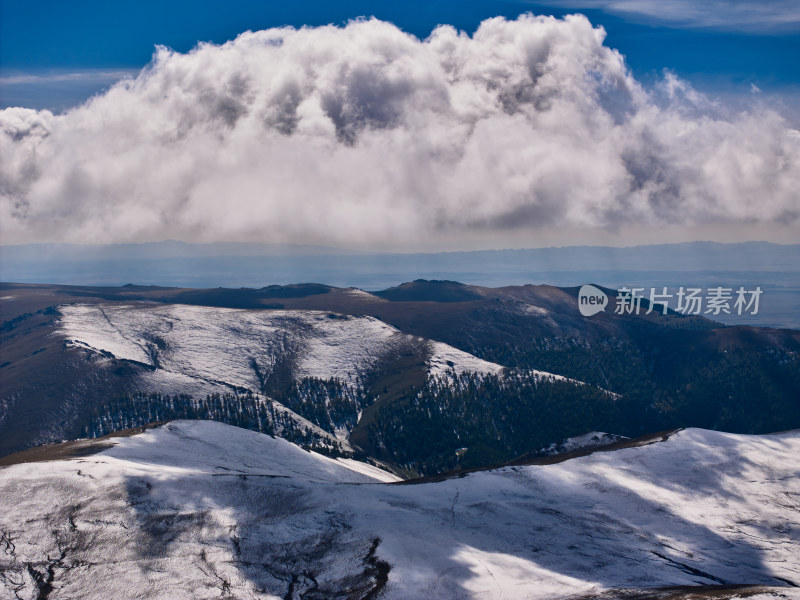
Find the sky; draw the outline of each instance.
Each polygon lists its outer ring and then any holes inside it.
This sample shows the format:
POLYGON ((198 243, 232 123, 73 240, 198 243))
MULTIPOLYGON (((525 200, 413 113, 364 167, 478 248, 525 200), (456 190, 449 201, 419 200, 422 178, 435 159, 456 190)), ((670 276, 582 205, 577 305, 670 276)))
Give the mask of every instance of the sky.
POLYGON ((0 66, 4 80, 17 77, 0 89, 2 107, 21 101, 26 106, 63 109, 120 77, 121 72, 139 70, 151 60, 155 45, 163 45, 185 53, 201 41, 223 43, 243 32, 280 26, 341 24, 364 15, 390 21, 418 38, 426 38, 438 24, 450 24, 471 34, 484 19, 496 16, 515 18, 523 12, 561 16, 580 11, 608 31, 608 44, 623 53, 638 79, 652 79, 668 68, 702 89, 749 92, 751 83, 766 91, 794 90, 800 86, 800 4, 793 0, 764 1, 618 0, 556 0, 552 2, 504 2, 491 0, 382 2, 266 2, 232 1, 110 2, 78 0, 70 3, 5 0, 0 6, 0 66))
POLYGON ((800 4, 794 0, 753 1, 745 0, 552 0, 548 2, 260 2, 27 2, 4 0, 0 6, 0 179, 0 235, 3 243, 68 242, 111 243, 166 239, 326 244, 361 249, 432 250, 605 243, 610 245, 702 239, 800 242, 800 132, 800 4))

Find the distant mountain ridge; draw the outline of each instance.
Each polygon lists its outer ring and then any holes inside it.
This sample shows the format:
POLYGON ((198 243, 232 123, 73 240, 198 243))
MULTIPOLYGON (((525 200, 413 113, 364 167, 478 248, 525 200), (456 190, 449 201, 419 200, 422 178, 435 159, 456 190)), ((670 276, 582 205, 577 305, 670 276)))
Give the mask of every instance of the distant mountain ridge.
POLYGON ((477 286, 498 287, 536 283, 568 287, 592 282, 616 289, 621 286, 651 288, 689 286, 761 287, 765 292, 759 314, 748 318, 722 316, 728 323, 800 328, 800 245, 780 245, 763 242, 728 244, 706 242, 630 247, 576 247, 406 254, 352 252, 324 247, 250 244, 187 244, 180 242, 102 246, 40 245, 0 246, 0 281, 26 283, 107 286, 130 284, 193 288, 259 289, 269 284, 285 285, 308 281, 336 287, 354 287, 373 291, 386 290, 417 279, 457 281, 477 286))
MULTIPOLYGON (((428 252, 377 252, 316 245, 231 242, 198 243, 168 240, 160 242, 97 245, 54 243, 0 245, 0 258, 3 262, 48 260, 71 261, 100 260, 134 260, 201 257, 207 258, 222 257, 349 257, 356 262, 382 259, 388 264, 396 263, 437 265, 445 269, 463 268, 469 265, 493 266, 530 264, 554 270, 607 270, 623 268, 627 270, 647 270, 655 267, 670 270, 750 270, 756 268, 796 271, 800 244, 776 244, 764 241, 731 243, 709 242, 692 242, 631 246, 574 246, 538 248, 428 252)), ((6 281, 23 281, 6 277, 6 281)))
POLYGON ((11 260, 58 258, 69 260, 104 259, 122 259, 131 260, 151 258, 205 257, 224 256, 297 256, 340 255, 359 254, 355 251, 327 246, 296 244, 281 244, 230 242, 194 243, 172 240, 166 240, 160 242, 105 244, 98 245, 66 243, 52 243, 5 245, 0 246, 0 254, 11 260))

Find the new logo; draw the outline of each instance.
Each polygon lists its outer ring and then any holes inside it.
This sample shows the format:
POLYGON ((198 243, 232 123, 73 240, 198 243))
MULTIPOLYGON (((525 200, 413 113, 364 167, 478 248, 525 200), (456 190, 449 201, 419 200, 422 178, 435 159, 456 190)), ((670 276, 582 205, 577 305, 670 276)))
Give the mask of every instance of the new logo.
POLYGON ((596 314, 605 310, 608 304, 608 297, 603 291, 592 285, 587 284, 581 287, 578 294, 578 304, 580 313, 584 316, 591 316, 596 314))

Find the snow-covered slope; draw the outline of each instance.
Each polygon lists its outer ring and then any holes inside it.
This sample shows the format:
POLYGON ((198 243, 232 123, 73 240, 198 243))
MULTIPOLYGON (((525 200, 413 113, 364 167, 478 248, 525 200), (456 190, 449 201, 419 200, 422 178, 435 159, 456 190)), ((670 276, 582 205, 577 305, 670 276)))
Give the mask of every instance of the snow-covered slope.
POLYGON ((564 439, 560 442, 551 444, 547 447, 540 450, 538 454, 547 455, 553 455, 588 449, 606 445, 626 439, 625 437, 614 434, 610 434, 602 432, 590 432, 582 435, 564 439))
POLYGON ((460 375, 465 372, 472 372, 482 374, 500 374, 504 368, 500 365, 489 362, 440 342, 431 342, 432 351, 428 362, 430 374, 438 376, 443 376, 450 372, 460 375))
POLYGON ((250 310, 181 305, 133 304, 61 305, 60 335, 73 344, 109 354, 119 359, 135 361, 156 368, 143 375, 150 387, 162 391, 199 389, 213 392, 238 387, 258 391, 260 379, 268 376, 279 363, 288 363, 295 377, 337 378, 353 384, 358 376, 372 369, 383 359, 392 357, 409 344, 422 344, 430 355, 431 372, 437 372, 448 361, 458 371, 498 372, 503 368, 441 343, 434 343, 407 335, 373 317, 336 315, 322 311, 250 310))
POLYGON ((113 438, 115 446, 103 452, 103 462, 108 470, 126 469, 134 472, 159 476, 171 473, 200 475, 243 474, 248 476, 283 477, 305 482, 359 483, 391 482, 400 480, 395 475, 362 462, 349 459, 333 459, 301 448, 285 440, 211 421, 176 421, 131 437, 113 438))
MULTIPOLYGON (((295 448, 286 442, 214 423, 183 421, 128 438, 113 438, 114 447, 83 458, 9 466, 0 471, 0 598, 37 598, 41 589, 50 586, 49 598, 435 598, 624 598, 626 590, 639 590, 637 598, 660 597, 653 587, 731 583, 777 586, 756 597, 800 598, 792 584, 800 581, 800 432, 763 436, 744 436, 685 429, 662 442, 588 456, 549 466, 510 467, 437 482, 408 485, 382 484, 392 477, 370 466, 328 459, 295 448)), ((735 590, 715 598, 742 597, 735 590)))

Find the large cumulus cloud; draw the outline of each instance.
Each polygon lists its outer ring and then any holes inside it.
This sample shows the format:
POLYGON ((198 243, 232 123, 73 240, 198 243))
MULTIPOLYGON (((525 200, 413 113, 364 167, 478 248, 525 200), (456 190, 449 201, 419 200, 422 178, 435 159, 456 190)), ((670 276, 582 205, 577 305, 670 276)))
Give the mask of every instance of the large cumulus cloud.
POLYGON ((151 64, 139 74, 64 115, 16 108, 0 111, 0 225, 4 242, 61 241, 119 242, 176 238, 199 241, 228 240, 332 243, 342 245, 412 244, 442 236, 478 236, 507 230, 612 229, 623 226, 661 227, 665 225, 797 223, 800 218, 800 133, 766 106, 734 113, 698 94, 672 75, 647 91, 630 74, 621 55, 604 45, 604 33, 582 16, 555 18, 523 16, 516 20, 490 19, 471 36, 442 25, 423 42, 380 20, 357 21, 344 26, 247 32, 223 46, 202 45, 186 55, 159 48, 151 64))

